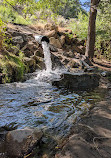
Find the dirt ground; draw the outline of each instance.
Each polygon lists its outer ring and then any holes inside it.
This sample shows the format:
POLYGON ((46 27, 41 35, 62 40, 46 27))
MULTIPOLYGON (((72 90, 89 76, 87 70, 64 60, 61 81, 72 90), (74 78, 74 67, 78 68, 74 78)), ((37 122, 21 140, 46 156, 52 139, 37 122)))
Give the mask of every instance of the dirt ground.
MULTIPOLYGON (((60 148, 57 153, 56 152, 55 158, 111 158, 111 82, 107 82, 109 81, 105 78, 103 78, 101 82, 101 86, 107 89, 107 93, 105 97, 102 101, 98 103, 90 110, 89 114, 80 120, 77 124, 73 126, 70 136, 61 144, 60 148)), ((111 68, 108 68, 109 71, 111 68)))

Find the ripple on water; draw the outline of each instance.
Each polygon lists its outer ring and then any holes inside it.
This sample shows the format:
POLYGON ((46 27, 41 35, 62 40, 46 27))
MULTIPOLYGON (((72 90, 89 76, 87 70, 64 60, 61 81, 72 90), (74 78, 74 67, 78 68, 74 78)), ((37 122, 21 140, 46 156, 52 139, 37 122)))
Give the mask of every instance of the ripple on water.
POLYGON ((56 87, 52 86, 51 82, 46 82, 42 80, 42 79, 38 81, 37 77, 35 77, 23 83, 9 83, 11 84, 0 85, 0 127, 4 127, 9 129, 16 128, 23 128, 27 126, 33 127, 37 127, 51 131, 52 128, 55 133, 56 133, 60 135, 67 133, 74 121, 79 118, 79 117, 82 113, 87 112, 89 108, 93 103, 99 99, 103 98, 98 91, 93 91, 89 93, 87 92, 71 92, 66 89, 57 89, 56 87))

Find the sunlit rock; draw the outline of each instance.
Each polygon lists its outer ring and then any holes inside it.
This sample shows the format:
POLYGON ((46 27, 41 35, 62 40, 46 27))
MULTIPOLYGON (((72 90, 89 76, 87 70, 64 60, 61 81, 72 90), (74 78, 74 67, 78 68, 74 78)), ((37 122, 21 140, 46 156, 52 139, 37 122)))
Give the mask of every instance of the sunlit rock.
POLYGON ((42 136, 43 135, 41 131, 35 128, 31 129, 32 128, 26 128, 24 129, 19 129, 11 131, 8 132, 6 136, 6 147, 7 153, 11 158, 11 156, 14 157, 23 157, 24 155, 29 153, 33 148, 38 143, 42 136))

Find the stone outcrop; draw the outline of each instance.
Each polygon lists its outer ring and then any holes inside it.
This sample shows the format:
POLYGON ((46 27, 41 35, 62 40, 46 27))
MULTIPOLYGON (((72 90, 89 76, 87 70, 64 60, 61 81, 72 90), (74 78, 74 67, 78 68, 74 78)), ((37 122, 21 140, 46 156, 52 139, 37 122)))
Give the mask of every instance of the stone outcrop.
MULTIPOLYGON (((67 68, 72 71, 75 71, 75 68, 81 68, 85 67, 83 66, 84 60, 83 62, 80 60, 78 59, 82 59, 82 55, 84 55, 85 51, 85 45, 84 47, 85 41, 83 40, 78 40, 77 36, 75 34, 74 35, 70 29, 59 27, 55 25, 51 24, 47 24, 42 27, 42 29, 38 29, 38 27, 36 26, 29 26, 31 27, 26 26, 22 25, 24 26, 9 24, 7 26, 6 36, 13 39, 8 42, 10 43, 14 46, 8 50, 14 54, 14 55, 19 56, 19 53, 22 52, 23 54, 23 58, 22 60, 23 62, 26 66, 28 71, 25 73, 34 71, 37 69, 41 69, 45 68, 44 61, 44 57, 43 50, 40 43, 37 42, 34 37, 36 35, 44 35, 48 37, 50 41, 50 45, 49 45, 52 56, 52 65, 57 66, 58 62, 60 64, 58 65, 63 65, 67 68), (57 65, 55 62, 57 61, 57 65)), ((18 74, 14 73, 12 73, 16 75, 18 74)), ((17 78, 13 76, 15 79, 17 78)), ((13 69, 13 67, 11 67, 12 69, 13 69)), ((13 70, 11 70, 11 71, 12 72, 13 70)), ((14 81, 16 80, 11 80, 14 81)))
POLYGON ((100 76, 96 74, 82 73, 72 73, 68 72, 63 74, 62 73, 61 80, 57 81, 54 81, 53 84, 54 85, 58 87, 65 87, 72 90, 82 90, 91 89, 96 87, 99 86, 99 82, 100 76))
POLYGON ((62 48, 62 46, 59 40, 54 38, 55 37, 50 37, 49 41, 50 39, 50 44, 54 45, 56 48, 62 48))
POLYGON ((27 154, 31 152, 31 151, 37 144, 40 140, 42 136, 43 135, 41 131, 35 128, 34 129, 28 128, 24 128, 26 129, 19 129, 11 131, 8 132, 6 136, 6 142, 5 147, 6 145, 6 151, 10 158, 15 157, 22 157, 27 154))

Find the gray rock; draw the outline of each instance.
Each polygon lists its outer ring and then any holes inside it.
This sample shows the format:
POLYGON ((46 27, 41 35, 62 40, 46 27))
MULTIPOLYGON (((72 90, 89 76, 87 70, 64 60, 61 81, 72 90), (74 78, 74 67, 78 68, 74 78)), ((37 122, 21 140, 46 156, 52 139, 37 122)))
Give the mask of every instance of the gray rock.
POLYGON ((42 133, 41 131, 35 128, 36 129, 26 128, 24 129, 19 129, 11 131, 8 132, 6 136, 6 149, 7 153, 9 156, 10 157, 23 157, 23 155, 28 154, 35 146, 41 138, 43 134, 42 133))
POLYGON ((12 38, 12 42, 15 44, 22 44, 24 42, 22 36, 17 36, 12 38))
POLYGON ((58 49, 54 46, 50 44, 49 46, 50 50, 50 51, 54 52, 58 52, 58 49))
POLYGON ((57 81, 54 81, 53 84, 54 85, 58 87, 65 87, 69 89, 76 90, 83 90, 92 89, 98 86, 99 86, 99 82, 100 76, 98 74, 88 73, 72 73, 68 72, 63 74, 62 73, 61 80, 57 81))

